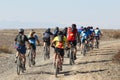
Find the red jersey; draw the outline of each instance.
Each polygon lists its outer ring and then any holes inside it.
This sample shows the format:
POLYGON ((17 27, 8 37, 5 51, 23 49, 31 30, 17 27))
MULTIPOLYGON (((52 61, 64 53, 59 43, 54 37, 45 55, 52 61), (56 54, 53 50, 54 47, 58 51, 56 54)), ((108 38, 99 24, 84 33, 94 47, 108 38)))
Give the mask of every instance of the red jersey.
POLYGON ((72 29, 73 28, 69 27, 67 33, 67 39, 68 41, 72 41, 76 40, 77 30, 76 28, 73 32, 72 29))

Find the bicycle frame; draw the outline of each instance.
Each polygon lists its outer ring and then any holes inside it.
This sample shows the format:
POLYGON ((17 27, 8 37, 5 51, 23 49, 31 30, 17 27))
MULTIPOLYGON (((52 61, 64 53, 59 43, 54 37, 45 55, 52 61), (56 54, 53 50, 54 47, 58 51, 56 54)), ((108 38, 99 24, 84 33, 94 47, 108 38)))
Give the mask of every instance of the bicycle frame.
POLYGON ((69 61, 70 65, 74 64, 74 48, 76 47, 74 47, 72 42, 70 42, 70 46, 69 55, 69 61))
POLYGON ((44 49, 45 47, 44 54, 44 60, 49 59, 49 48, 48 50, 49 47, 45 41, 45 45, 44 49))
POLYGON ((81 52, 83 55, 84 56, 85 56, 87 49, 87 41, 85 39, 85 43, 81 45, 83 45, 81 52))
POLYGON ((30 66, 35 64, 35 62, 33 59, 33 56, 34 50, 32 46, 31 45, 30 49, 28 57, 29 57, 29 67, 32 67, 30 66))
POLYGON ((95 38, 95 45, 94 43, 95 48, 99 48, 99 42, 98 38, 95 38))
POLYGON ((22 57, 20 53, 18 54, 17 63, 17 74, 20 75, 20 70, 23 74, 24 73, 23 64, 22 57))
POLYGON ((61 61, 61 55, 59 54, 57 54, 57 58, 55 64, 55 76, 56 78, 58 73, 59 75, 60 67, 62 66, 61 61))

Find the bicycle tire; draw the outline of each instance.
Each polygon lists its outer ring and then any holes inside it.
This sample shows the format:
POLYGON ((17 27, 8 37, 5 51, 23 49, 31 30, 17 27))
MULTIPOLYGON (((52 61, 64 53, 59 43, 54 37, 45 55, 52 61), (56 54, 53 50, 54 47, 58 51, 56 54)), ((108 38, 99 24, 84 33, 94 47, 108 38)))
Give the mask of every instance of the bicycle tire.
POLYGON ((59 72, 58 63, 56 63, 55 72, 55 76, 56 78, 59 72))
POLYGON ((46 44, 44 54, 44 60, 50 59, 49 58, 48 47, 46 44))
POLYGON ((29 60, 28 58, 29 61, 28 62, 30 68, 32 64, 31 60, 32 62, 32 51, 31 49, 28 56, 29 60))
POLYGON ((87 49, 87 45, 85 43, 84 47, 83 51, 84 50, 83 54, 85 57, 87 49))
POLYGON ((69 54, 69 58, 70 62, 69 60, 70 65, 73 65, 74 63, 74 55, 72 49, 70 49, 69 54))
POLYGON ((20 67, 21 65, 19 56, 18 55, 17 62, 17 74, 20 75, 20 67))

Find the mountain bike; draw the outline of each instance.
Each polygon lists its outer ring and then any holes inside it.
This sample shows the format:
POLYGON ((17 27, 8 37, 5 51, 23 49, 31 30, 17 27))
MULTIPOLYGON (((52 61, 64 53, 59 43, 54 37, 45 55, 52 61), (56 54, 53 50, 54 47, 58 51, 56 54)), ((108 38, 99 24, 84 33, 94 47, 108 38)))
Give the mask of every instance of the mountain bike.
POLYGON ((28 55, 28 63, 30 68, 32 66, 30 65, 35 65, 35 58, 33 56, 35 52, 32 46, 32 44, 31 44, 28 55))
POLYGON ((20 72, 24 73, 24 66, 21 55, 20 56, 20 52, 17 58, 17 73, 19 76, 20 72))
POLYGON ((87 47, 87 51, 93 50, 93 45, 91 40, 88 40, 87 47))
POLYGON ((85 43, 81 44, 83 45, 83 48, 81 50, 81 55, 82 53, 84 57, 86 54, 88 45, 86 40, 85 39, 85 43))
POLYGON ((44 53, 44 60, 45 60, 50 58, 49 49, 49 45, 48 47, 47 42, 45 42, 44 53))
POLYGON ((60 52, 55 53, 57 54, 56 61, 54 64, 55 72, 55 77, 57 77, 57 76, 61 70, 62 68, 61 57, 60 52))
POLYGON ((99 48, 99 40, 97 36, 95 39, 95 48, 99 48))
POLYGON ((74 56, 75 45, 74 47, 73 42, 70 42, 70 48, 68 52, 69 58, 69 64, 72 65, 75 63, 74 59, 75 61, 74 56))

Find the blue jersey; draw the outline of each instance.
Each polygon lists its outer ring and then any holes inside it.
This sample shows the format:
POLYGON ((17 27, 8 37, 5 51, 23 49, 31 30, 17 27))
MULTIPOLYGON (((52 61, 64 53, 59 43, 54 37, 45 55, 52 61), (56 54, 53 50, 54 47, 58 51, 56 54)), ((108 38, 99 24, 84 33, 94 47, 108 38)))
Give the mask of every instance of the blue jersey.
POLYGON ((101 33, 102 32, 98 29, 96 29, 95 31, 94 29, 95 35, 95 36, 99 36, 101 33))
POLYGON ((78 29, 78 32, 80 35, 83 30, 82 27, 81 29, 78 29))
POLYGON ((87 34, 86 33, 82 31, 81 34, 81 39, 86 39, 87 38, 87 34))
POLYGON ((34 44, 32 45, 36 45, 36 40, 37 42, 38 36, 36 35, 33 36, 35 37, 29 37, 28 40, 29 38, 29 43, 34 44))

